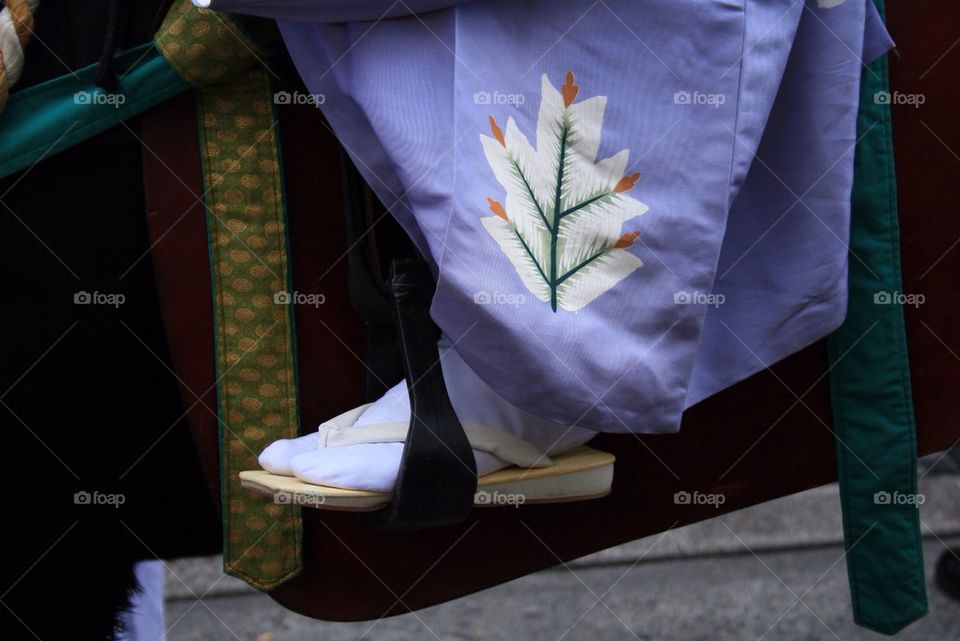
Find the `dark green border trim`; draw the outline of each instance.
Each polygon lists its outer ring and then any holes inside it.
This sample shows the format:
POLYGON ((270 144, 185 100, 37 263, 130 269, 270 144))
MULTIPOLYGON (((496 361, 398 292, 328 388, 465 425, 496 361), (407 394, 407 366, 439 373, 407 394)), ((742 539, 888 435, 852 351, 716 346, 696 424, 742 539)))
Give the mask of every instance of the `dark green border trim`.
MULTIPOLYGON (((849 271, 849 302, 847 320, 828 340, 832 407, 848 572, 855 622, 883 634, 893 634, 927 613, 922 544, 917 503, 916 436, 903 308, 896 300, 902 292, 898 219, 890 105, 875 99, 877 93, 889 90, 887 57, 882 57, 865 69, 861 84, 852 204, 852 220, 849 271)), ((878 9, 883 12, 883 0, 877 0, 878 9)))

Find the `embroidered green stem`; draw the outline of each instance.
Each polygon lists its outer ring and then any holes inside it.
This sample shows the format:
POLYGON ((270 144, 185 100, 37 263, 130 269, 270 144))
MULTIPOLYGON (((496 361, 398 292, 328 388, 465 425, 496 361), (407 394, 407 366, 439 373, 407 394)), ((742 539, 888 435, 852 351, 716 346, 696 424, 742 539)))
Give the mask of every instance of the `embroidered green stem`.
POLYGON ((558 291, 557 272, 557 249, 560 223, 559 212, 561 211, 562 191, 564 177, 565 159, 570 127, 568 118, 564 116, 560 140, 558 171, 553 212, 555 212, 553 224, 550 228, 551 235, 550 252, 550 268, 551 272, 549 281, 551 310, 557 312, 557 295, 558 291))

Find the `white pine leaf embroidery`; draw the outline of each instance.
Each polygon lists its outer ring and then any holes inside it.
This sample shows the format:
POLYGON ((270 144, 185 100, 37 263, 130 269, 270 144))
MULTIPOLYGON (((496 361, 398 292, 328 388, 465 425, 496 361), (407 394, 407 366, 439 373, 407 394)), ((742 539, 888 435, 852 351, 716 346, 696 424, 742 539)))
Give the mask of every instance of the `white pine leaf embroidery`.
POLYGON ((639 173, 625 175, 630 150, 623 150, 596 163, 607 97, 597 96, 575 103, 579 89, 571 72, 567 72, 565 83, 557 91, 544 73, 541 83, 542 96, 537 121, 535 150, 510 116, 504 132, 490 115, 491 136, 479 136, 489 166, 506 192, 505 205, 488 196, 488 204, 495 215, 480 219, 483 226, 510 260, 527 289, 556 312, 558 307, 568 311, 580 310, 642 265, 642 260, 625 250, 636 242, 639 232, 621 234, 623 222, 647 212, 648 206, 626 194, 639 178, 639 173))

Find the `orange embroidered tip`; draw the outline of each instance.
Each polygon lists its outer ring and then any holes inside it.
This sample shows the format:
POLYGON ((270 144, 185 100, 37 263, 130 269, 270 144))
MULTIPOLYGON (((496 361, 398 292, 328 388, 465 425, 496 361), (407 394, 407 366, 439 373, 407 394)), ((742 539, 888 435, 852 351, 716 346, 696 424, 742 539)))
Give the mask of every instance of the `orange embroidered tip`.
POLYGON ((572 71, 568 71, 564 83, 561 87, 561 92, 564 102, 565 107, 569 107, 576 97, 579 91, 579 86, 574 83, 574 76, 572 71))
POLYGON ((630 190, 642 175, 638 172, 620 178, 613 190, 616 193, 624 192, 630 190))
POLYGON ((501 129, 492 115, 488 115, 491 131, 494 137, 501 145, 505 147, 505 140, 504 135, 501 129))
POLYGON ((640 231, 634 231, 622 235, 618 241, 614 244, 614 248, 619 249, 628 248, 632 246, 640 235, 640 231))
POLYGON ((488 196, 487 198, 489 205, 490 210, 499 217, 504 220, 508 220, 507 215, 502 205, 497 201, 488 196))

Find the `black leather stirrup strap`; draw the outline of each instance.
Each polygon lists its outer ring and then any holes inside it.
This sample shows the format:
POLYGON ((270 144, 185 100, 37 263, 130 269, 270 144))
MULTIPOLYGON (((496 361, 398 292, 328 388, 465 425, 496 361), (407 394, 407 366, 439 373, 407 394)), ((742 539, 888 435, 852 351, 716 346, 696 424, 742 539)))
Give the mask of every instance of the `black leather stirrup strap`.
POLYGON ((419 260, 395 261, 392 267, 391 286, 395 300, 401 347, 412 413, 396 485, 390 503, 380 511, 358 515, 360 526, 379 529, 418 529, 455 524, 465 519, 472 509, 477 483, 476 465, 472 450, 447 393, 441 369, 437 344, 439 331, 428 313, 435 286, 427 263, 419 260))
POLYGON ((364 320, 366 370, 363 396, 365 402, 371 402, 382 396, 394 384, 403 377, 396 337, 394 302, 381 271, 373 227, 378 221, 371 220, 367 200, 372 197, 366 190, 364 181, 346 153, 341 148, 341 162, 348 248, 348 290, 352 305, 364 320))

